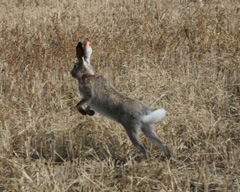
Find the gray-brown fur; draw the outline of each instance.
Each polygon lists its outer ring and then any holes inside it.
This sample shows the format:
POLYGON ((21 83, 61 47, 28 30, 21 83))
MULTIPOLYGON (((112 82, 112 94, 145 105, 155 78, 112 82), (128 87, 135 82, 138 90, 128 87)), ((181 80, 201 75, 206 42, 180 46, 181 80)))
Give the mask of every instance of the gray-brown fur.
POLYGON ((102 113, 116 121, 121 123, 123 118, 133 118, 139 121, 141 116, 149 113, 150 111, 146 106, 139 101, 135 99, 130 98, 122 94, 115 89, 110 82, 103 77, 98 75, 93 75, 95 76, 90 76, 85 79, 84 85, 80 78, 79 84, 79 88, 82 93, 86 99, 89 106, 94 109, 98 112, 102 113), (100 111, 97 110, 102 110, 100 111))
POLYGON ((155 121, 155 117, 158 112, 153 115, 152 116, 153 112, 145 105, 139 101, 131 98, 122 94, 114 88, 110 82, 101 75, 94 74, 89 74, 87 67, 84 62, 84 58, 78 57, 79 62, 75 64, 73 69, 71 72, 72 76, 78 80, 80 93, 82 94, 83 98, 78 104, 77 107, 80 113, 84 114, 93 115, 94 113, 91 108, 103 115, 115 121, 120 123, 125 129, 130 139, 135 146, 148 158, 148 155, 145 148, 141 142, 139 136, 141 129, 146 137, 156 144, 162 149, 165 154, 167 158, 170 158, 170 153, 168 149, 158 138, 154 130, 154 123, 159 121, 155 121), (85 103, 89 104, 85 110, 80 106, 85 103), (144 121, 143 117, 150 117, 148 121, 144 121), (155 122, 151 122, 152 118, 155 122))

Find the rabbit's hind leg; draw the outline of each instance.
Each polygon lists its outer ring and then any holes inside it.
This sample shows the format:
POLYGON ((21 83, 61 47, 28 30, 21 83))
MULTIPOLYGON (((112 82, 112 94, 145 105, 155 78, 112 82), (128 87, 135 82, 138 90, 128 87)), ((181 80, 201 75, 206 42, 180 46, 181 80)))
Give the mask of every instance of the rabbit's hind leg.
POLYGON ((148 161, 149 161, 149 157, 145 148, 140 139, 139 134, 140 134, 139 129, 138 127, 130 127, 132 126, 128 127, 130 126, 126 127, 125 125, 125 128, 129 137, 131 141, 134 145, 136 147, 145 155, 148 161))
POLYGON ((161 142, 158 137, 154 129, 154 125, 153 124, 149 125, 150 124, 144 124, 142 128, 142 130, 145 136, 154 143, 158 145, 162 150, 167 158, 170 159, 171 157, 170 151, 169 151, 168 147, 161 142))

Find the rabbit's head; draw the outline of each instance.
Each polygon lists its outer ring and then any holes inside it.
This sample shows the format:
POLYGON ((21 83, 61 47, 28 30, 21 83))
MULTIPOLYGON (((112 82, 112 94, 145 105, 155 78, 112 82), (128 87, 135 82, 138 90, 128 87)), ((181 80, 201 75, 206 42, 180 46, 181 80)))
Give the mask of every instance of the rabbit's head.
POLYGON ((87 74, 94 75, 95 73, 90 63, 90 59, 92 51, 91 44, 87 37, 84 42, 84 46, 80 41, 76 47, 76 55, 78 59, 78 62, 74 64, 74 68, 72 69, 71 74, 73 77, 77 79, 82 77, 83 74, 87 74))

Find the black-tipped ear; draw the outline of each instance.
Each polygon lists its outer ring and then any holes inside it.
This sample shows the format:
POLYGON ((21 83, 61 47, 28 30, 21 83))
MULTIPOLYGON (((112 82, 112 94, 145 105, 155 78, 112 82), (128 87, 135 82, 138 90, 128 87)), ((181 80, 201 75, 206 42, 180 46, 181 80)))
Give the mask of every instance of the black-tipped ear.
POLYGON ((76 47, 76 55, 79 61, 83 56, 84 58, 84 52, 83 47, 81 42, 78 42, 77 46, 76 47))

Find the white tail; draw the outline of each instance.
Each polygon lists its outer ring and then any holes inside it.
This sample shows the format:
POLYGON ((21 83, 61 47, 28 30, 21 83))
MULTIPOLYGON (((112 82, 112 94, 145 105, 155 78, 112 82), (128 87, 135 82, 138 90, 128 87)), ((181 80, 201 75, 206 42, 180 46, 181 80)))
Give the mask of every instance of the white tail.
POLYGON ((162 120, 166 115, 167 111, 163 109, 159 109, 157 110, 152 112, 148 115, 146 115, 142 117, 142 120, 144 123, 148 123, 153 124, 158 122, 162 120))

